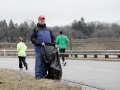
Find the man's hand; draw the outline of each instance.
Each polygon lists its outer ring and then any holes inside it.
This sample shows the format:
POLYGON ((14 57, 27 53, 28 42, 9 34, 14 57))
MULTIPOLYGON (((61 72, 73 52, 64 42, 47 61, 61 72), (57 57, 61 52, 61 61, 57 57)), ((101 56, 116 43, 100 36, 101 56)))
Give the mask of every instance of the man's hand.
POLYGON ((45 46, 45 44, 46 43, 42 42, 42 46, 45 46))
POLYGON ((58 47, 57 43, 55 46, 56 50, 58 47))

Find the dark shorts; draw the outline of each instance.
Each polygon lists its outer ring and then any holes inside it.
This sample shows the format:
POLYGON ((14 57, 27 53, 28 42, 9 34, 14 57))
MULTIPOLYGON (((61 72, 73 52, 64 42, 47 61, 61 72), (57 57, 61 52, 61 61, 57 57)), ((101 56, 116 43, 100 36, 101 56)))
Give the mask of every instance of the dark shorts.
POLYGON ((60 54, 61 53, 65 53, 65 49, 59 49, 60 54))

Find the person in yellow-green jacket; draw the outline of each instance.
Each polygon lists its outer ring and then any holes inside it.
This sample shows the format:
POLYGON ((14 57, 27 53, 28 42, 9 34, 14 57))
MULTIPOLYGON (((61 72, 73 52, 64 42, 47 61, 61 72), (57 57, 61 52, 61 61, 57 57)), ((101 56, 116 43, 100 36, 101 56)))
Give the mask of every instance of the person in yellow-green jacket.
POLYGON ((69 43, 69 38, 68 40, 67 36, 63 35, 63 31, 60 31, 60 35, 58 37, 57 35, 56 42, 58 45, 60 53, 63 53, 61 54, 62 58, 62 61, 64 66, 65 66, 67 62, 65 62, 65 58, 64 55, 67 45, 68 41, 69 43))
POLYGON ((28 67, 28 63, 27 65, 25 58, 26 60, 26 54, 27 46, 26 46, 24 42, 23 44, 23 40, 20 36, 19 41, 19 43, 17 45, 18 54, 19 62, 19 66, 20 70, 23 70, 23 66, 24 64, 24 68, 25 66, 27 71, 28 67), (22 64, 23 62, 23 65, 22 64))

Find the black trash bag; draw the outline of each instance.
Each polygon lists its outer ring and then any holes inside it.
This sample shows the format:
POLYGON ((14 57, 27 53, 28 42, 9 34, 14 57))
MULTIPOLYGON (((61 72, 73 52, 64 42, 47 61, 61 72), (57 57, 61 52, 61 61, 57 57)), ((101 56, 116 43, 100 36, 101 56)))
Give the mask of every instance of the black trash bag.
POLYGON ((47 45, 43 47, 42 46, 41 51, 42 57, 47 67, 48 71, 48 76, 47 74, 46 78, 51 79, 53 79, 60 80, 62 76, 62 70, 60 61, 59 57, 58 50, 53 47, 55 46, 47 45))

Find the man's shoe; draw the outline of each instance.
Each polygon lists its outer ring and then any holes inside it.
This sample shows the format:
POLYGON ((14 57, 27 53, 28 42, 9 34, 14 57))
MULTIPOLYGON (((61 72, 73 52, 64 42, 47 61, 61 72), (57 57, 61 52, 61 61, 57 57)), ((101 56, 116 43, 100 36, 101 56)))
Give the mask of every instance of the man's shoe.
POLYGON ((36 80, 40 80, 42 78, 38 77, 37 76, 36 80))
POLYGON ((41 79, 41 77, 37 77, 36 80, 45 79, 46 79, 46 76, 42 77, 41 79))

